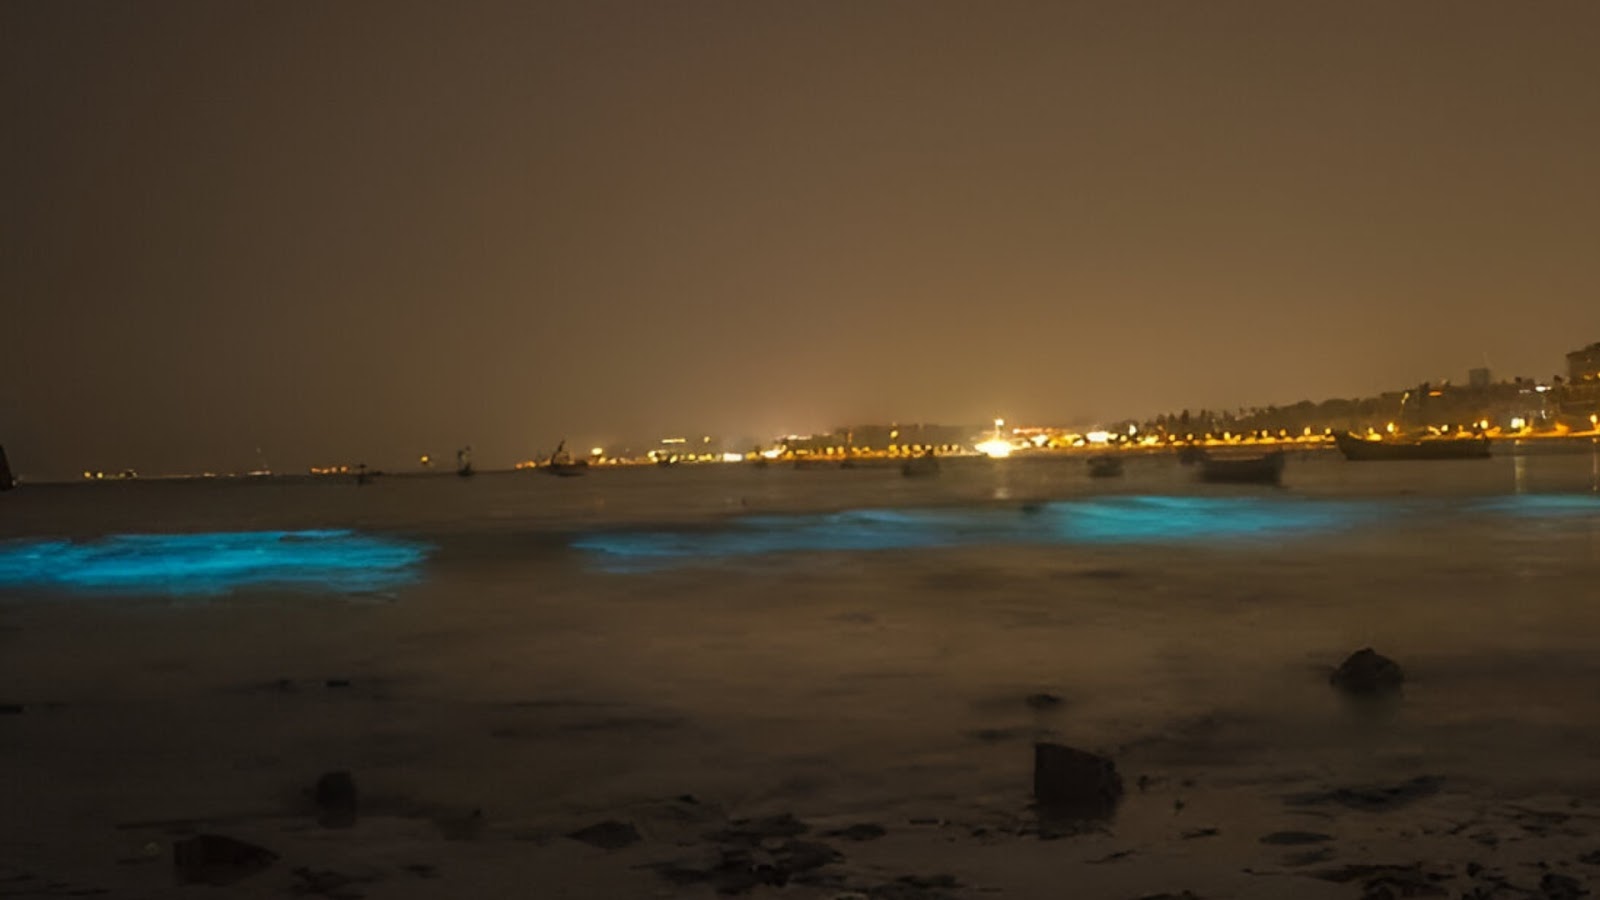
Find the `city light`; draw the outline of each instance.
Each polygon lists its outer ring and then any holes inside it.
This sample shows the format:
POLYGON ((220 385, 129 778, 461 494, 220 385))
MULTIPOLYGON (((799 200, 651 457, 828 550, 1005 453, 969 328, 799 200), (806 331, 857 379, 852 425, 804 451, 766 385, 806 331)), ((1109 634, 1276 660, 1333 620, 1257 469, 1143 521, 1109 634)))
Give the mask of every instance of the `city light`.
POLYGON ((975 449, 992 458, 1004 458, 1011 455, 1013 448, 1009 442, 997 438, 993 438, 976 444, 975 449))

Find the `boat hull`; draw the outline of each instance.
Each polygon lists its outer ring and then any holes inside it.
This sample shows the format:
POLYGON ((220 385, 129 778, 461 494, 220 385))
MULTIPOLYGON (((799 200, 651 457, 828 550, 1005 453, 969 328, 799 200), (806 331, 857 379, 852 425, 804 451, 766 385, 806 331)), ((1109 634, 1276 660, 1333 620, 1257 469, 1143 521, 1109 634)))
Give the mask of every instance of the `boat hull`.
POLYGON ((1198 477, 1201 481, 1209 483, 1245 484, 1264 484, 1275 485, 1280 483, 1286 456, 1280 451, 1258 457, 1244 458, 1203 458, 1199 463, 1198 477))
POLYGON ((1335 438, 1336 444, 1347 461, 1439 460, 1464 459, 1484 459, 1490 456, 1489 438, 1439 438, 1405 442, 1365 440, 1352 435, 1340 435, 1335 438))

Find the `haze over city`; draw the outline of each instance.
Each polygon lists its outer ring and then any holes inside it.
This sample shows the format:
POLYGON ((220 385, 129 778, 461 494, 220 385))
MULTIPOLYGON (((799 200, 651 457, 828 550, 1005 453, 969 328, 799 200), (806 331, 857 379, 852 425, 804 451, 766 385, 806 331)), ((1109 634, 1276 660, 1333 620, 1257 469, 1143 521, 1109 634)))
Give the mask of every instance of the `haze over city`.
POLYGON ((19 470, 67 476, 89 462, 158 472, 361 460, 389 467, 472 443, 486 464, 507 464, 568 438, 580 446, 686 430, 761 437, 858 421, 1059 422, 1369 394, 1487 364, 1499 374, 1547 377, 1600 327, 1600 263, 1593 253, 1600 159, 1600 8, 1591 3, 613 4, 8 4, 0 12, 0 100, 5 110, 0 266, 7 349, 0 357, 0 432, 19 470))

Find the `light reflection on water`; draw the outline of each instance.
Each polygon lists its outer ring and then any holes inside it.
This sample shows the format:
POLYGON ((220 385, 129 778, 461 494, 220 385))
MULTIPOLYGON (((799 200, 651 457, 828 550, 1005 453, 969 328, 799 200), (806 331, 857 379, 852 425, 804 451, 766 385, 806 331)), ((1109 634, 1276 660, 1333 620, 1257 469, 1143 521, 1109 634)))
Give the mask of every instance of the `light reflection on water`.
POLYGON ((179 596, 218 595, 246 586, 278 585, 346 592, 387 590, 413 582, 429 548, 420 543, 341 530, 222 532, 194 534, 125 534, 87 540, 17 540, 0 543, 0 587, 59 589, 82 592, 151 593, 179 596))

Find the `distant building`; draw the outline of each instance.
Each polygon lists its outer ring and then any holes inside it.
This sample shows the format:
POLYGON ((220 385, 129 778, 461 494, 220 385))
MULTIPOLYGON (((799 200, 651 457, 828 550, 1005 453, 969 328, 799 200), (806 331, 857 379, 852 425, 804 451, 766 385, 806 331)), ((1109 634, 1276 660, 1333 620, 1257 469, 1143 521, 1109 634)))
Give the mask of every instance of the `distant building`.
POLYGON ((1600 342, 1596 342, 1581 349, 1566 354, 1569 381, 1574 382, 1591 381, 1600 379, 1600 342))
POLYGON ((1468 369, 1468 382, 1469 388, 1476 389, 1483 389, 1488 388, 1491 383, 1491 370, 1487 367, 1468 369))

